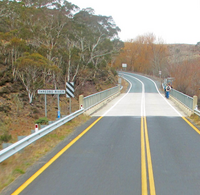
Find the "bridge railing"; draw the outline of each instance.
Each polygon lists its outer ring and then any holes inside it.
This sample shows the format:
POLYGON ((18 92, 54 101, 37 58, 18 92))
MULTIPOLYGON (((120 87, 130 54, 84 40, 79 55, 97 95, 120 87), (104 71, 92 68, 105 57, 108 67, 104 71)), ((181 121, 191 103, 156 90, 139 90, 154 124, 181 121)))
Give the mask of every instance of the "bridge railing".
MULTIPOLYGON (((196 110, 198 110, 197 107, 197 96, 194 96, 192 97, 185 94, 172 88, 170 92, 170 96, 171 96, 180 102, 190 110, 193 112, 196 110)), ((164 84, 162 84, 163 90, 164 88, 164 84)))
POLYGON ((84 97, 83 104, 84 109, 87 110, 103 101, 111 96, 112 96, 117 93, 119 93, 120 89, 120 86, 116 86, 116 87, 111 88, 97 93, 90 95, 86 97, 84 97))
POLYGON ((174 89, 173 88, 170 92, 171 97, 172 96, 181 102, 191 110, 194 110, 193 105, 194 98, 187 95, 174 89))

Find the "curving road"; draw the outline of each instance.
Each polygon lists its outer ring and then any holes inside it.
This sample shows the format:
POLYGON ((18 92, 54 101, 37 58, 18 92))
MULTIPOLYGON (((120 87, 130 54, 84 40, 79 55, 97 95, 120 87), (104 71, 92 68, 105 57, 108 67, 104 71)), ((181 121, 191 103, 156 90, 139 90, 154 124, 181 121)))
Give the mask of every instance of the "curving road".
POLYGON ((119 96, 93 115, 88 128, 84 127, 85 131, 72 143, 66 146, 59 158, 54 159, 54 162, 46 164, 44 168, 39 170, 22 185, 18 182, 16 189, 12 189, 13 194, 32 195, 98 195, 143 195, 148 194, 152 195, 156 194, 163 195, 191 195, 200 193, 200 157, 199 153, 200 145, 200 137, 198 131, 196 131, 185 121, 184 114, 174 107, 173 103, 163 97, 158 91, 157 87, 153 81, 145 77, 139 75, 128 73, 120 73, 130 82, 130 87, 127 93, 119 96))

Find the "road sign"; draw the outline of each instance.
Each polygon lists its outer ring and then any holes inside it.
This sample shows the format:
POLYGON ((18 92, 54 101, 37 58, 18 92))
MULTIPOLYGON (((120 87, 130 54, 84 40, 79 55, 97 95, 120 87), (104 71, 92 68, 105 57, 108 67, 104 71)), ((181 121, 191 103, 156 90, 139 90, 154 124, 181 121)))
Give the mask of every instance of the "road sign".
POLYGON ((122 67, 125 68, 127 67, 127 64, 123 63, 122 62, 122 67))
POLYGON ((38 94, 64 94, 67 92, 64 90, 38 90, 38 94))
POLYGON ((45 95, 45 117, 47 117, 47 108, 46 104, 47 100, 46 95, 47 95, 53 94, 58 96, 58 111, 60 112, 59 100, 59 96, 60 94, 64 94, 67 92, 64 90, 45 90, 42 89, 37 91, 39 95, 40 94, 41 94, 45 95))
POLYGON ((74 99, 74 82, 67 82, 66 84, 66 88, 67 98, 69 98, 73 97, 74 99))

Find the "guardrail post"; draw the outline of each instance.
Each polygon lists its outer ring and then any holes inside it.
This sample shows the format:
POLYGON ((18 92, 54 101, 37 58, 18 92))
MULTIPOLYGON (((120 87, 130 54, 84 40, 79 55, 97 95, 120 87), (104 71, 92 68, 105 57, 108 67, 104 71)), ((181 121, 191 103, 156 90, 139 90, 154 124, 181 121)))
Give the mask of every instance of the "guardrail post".
POLYGON ((79 95, 79 110, 81 107, 84 108, 84 104, 83 106, 84 102, 84 96, 83 95, 79 95))
POLYGON ((194 95, 193 98, 193 113, 195 109, 196 109, 198 101, 198 99, 196 95, 194 95))
POLYGON ((120 92, 121 84, 118 84, 118 92, 120 92))

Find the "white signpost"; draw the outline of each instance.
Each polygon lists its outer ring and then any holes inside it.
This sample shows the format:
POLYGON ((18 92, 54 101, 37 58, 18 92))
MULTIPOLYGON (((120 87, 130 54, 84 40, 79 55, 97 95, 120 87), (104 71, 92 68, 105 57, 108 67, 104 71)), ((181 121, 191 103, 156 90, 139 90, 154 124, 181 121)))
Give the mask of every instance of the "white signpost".
POLYGON ((127 64, 123 63, 122 66, 124 68, 128 67, 127 66, 127 64))
POLYGON ((64 90, 38 90, 38 94, 59 94, 57 95, 61 94, 65 94, 67 92, 64 90))
POLYGON ((160 70, 159 73, 160 78, 161 80, 161 76, 162 72, 160 70))
POLYGON ((125 69, 126 72, 127 64, 126 63, 122 63, 122 68, 126 68, 125 69))
POLYGON ((58 111, 57 115, 59 119, 60 117, 60 111, 59 100, 59 96, 60 94, 64 94, 67 92, 64 90, 46 90, 40 89, 39 91, 38 89, 38 94, 44 94, 45 96, 45 117, 47 117, 47 112, 46 103, 47 99, 46 101, 46 95, 50 95, 48 94, 54 95, 58 95, 58 111))

